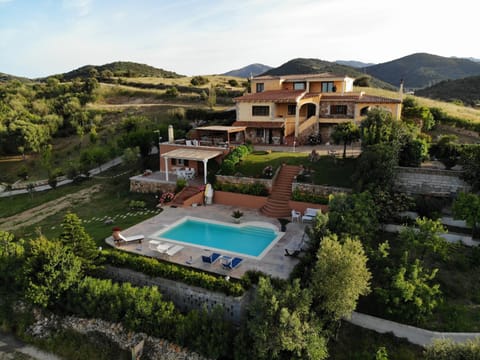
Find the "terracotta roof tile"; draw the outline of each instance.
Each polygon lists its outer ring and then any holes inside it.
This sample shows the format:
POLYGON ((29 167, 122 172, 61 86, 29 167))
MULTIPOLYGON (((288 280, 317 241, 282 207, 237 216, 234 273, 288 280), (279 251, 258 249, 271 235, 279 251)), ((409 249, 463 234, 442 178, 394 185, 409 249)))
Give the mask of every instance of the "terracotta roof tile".
POLYGON ((327 94, 323 94, 321 100, 322 101, 328 101, 332 100, 339 101, 347 101, 361 103, 401 103, 401 100, 397 99, 383 97, 363 94, 364 93, 346 93, 342 95, 341 93, 331 93, 327 94))
POLYGON ((286 81, 294 81, 299 80, 301 81, 322 78, 340 78, 342 79, 349 76, 345 75, 335 74, 327 72, 322 73, 312 74, 300 74, 278 75, 265 75, 252 78, 255 80, 265 80, 280 79, 286 81))

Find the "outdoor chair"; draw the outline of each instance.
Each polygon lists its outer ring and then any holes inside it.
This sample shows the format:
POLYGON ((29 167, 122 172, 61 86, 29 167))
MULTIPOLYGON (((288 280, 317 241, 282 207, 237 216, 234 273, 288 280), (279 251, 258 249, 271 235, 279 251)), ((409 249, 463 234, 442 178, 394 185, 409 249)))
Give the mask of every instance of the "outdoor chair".
POLYGON ((208 256, 202 255, 202 261, 205 263, 213 264, 214 262, 220 258, 221 254, 217 253, 212 253, 212 254, 208 256))
POLYGON ((223 267, 228 270, 231 270, 235 268, 240 265, 240 263, 244 260, 241 258, 235 257, 222 264, 223 267))
POLYGON ((170 248, 166 251, 165 252, 166 255, 171 256, 175 255, 177 253, 183 249, 184 247, 180 245, 176 245, 170 248))
POLYGON ((132 242, 136 242, 141 243, 144 238, 144 235, 140 234, 126 237, 121 234, 120 231, 114 231, 112 237, 113 235, 114 243, 118 246, 123 244, 127 244, 132 242))
POLYGON ((298 223, 300 220, 301 214, 300 212, 293 209, 292 208, 291 215, 291 221, 293 222, 297 221, 298 223))

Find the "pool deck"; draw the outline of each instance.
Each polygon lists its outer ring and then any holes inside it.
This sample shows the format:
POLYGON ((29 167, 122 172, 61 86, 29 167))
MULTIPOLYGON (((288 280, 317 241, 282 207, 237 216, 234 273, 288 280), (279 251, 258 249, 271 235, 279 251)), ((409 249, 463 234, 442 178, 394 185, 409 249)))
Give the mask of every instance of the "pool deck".
MULTIPOLYGON (((123 235, 128 236, 143 234, 146 238, 140 243, 128 243, 115 248, 119 250, 131 252, 161 259, 166 261, 183 265, 234 278, 239 278, 248 270, 258 270, 282 279, 287 279, 298 261, 296 257, 285 256, 285 248, 291 250, 298 249, 304 233, 305 224, 295 222, 287 224, 287 230, 282 238, 277 241, 264 256, 261 260, 240 256, 226 252, 221 252, 222 255, 243 257, 243 261, 237 268, 230 270, 224 269, 220 261, 217 261, 213 264, 207 264, 203 262, 201 256, 211 254, 211 250, 185 245, 183 249, 171 257, 149 249, 149 236, 170 225, 183 217, 188 216, 219 221, 232 224, 234 219, 230 216, 233 210, 240 208, 220 205, 201 206, 185 208, 179 207, 175 208, 167 207, 159 214, 142 222, 122 231, 123 235), (191 257, 192 263, 186 264, 191 257)), ((245 214, 241 219, 241 223, 254 222, 266 222, 274 225, 279 229, 280 225, 277 219, 263 216, 258 210, 241 208, 239 209, 245 214)), ((113 238, 109 236, 105 241, 113 247, 113 238)))

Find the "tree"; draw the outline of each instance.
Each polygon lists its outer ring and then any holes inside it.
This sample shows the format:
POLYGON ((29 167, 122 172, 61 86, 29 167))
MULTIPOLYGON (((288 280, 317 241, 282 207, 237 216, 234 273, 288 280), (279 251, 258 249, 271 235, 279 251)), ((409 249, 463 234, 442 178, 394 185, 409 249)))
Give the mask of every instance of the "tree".
POLYGON ((26 281, 25 298, 31 303, 46 308, 56 304, 62 297, 68 289, 77 283, 81 278, 81 260, 74 255, 71 250, 61 245, 62 243, 50 241, 43 236, 30 242, 30 246, 27 252, 24 272, 26 281))
POLYGON ((387 312, 401 319, 404 319, 418 323, 422 319, 431 314, 433 310, 441 301, 440 285, 432 283, 439 269, 434 269, 430 272, 423 268, 421 260, 416 259, 412 264, 408 263, 408 253, 404 253, 403 263, 396 271, 392 271, 389 284, 385 287, 376 289, 376 293, 379 294, 386 306, 387 312))
POLYGON ((480 145, 472 145, 464 146, 461 153, 461 157, 462 167, 464 172, 463 179, 472 186, 472 191, 480 191, 480 145))
POLYGON ((458 137, 454 135, 444 135, 438 140, 436 144, 432 145, 431 149, 431 153, 444 165, 446 169, 450 169, 457 164, 459 160, 460 152, 460 148, 458 142, 458 137))
POLYGON ((0 287, 3 287, 7 292, 10 290, 15 290, 21 280, 21 275, 20 270, 24 260, 24 251, 23 240, 17 241, 16 242, 13 234, 0 230, 0 287))
POLYGON ((307 289, 301 289, 297 280, 281 289, 275 289, 268 278, 260 277, 255 298, 248 308, 246 321, 238 336, 235 359, 313 359, 325 359, 327 355, 326 340, 319 333, 318 321, 310 314, 311 297, 307 289))
POLYGON ((465 220, 468 226, 472 227, 472 236, 480 235, 480 195, 475 194, 471 193, 467 193, 461 192, 455 200, 453 204, 453 213, 456 218, 465 220))
POLYGON ((348 194, 340 194, 334 195, 329 204, 328 227, 331 232, 340 235, 344 235, 353 237, 357 237, 367 244, 374 238, 379 226, 376 206, 372 196, 369 192, 348 194))
POLYGON ((380 143, 392 143, 394 139, 394 121, 390 112, 382 109, 373 109, 369 111, 366 119, 362 121, 360 128, 360 132, 363 148, 380 143))
POLYGON ((427 253, 427 252, 439 255, 442 259, 446 259, 448 248, 448 242, 439 234, 446 233, 445 229, 439 220, 432 220, 425 217, 421 218, 417 218, 415 222, 417 227, 407 227, 402 230, 399 235, 400 240, 404 249, 409 251, 410 257, 412 259, 420 258, 422 261, 427 253))
POLYGON ((367 295, 370 291, 370 283, 371 275, 367 267, 367 263, 368 259, 360 242, 349 237, 346 237, 342 244, 338 239, 337 235, 333 234, 323 239, 317 254, 318 259, 312 275, 311 285, 311 289, 314 300, 314 308, 321 319, 325 316, 332 321, 337 321, 344 317, 350 317, 351 313, 355 310, 358 300, 361 295, 367 295))
POLYGON ((64 218, 62 224, 62 230, 59 239, 66 249, 71 249, 76 256, 82 259, 84 269, 88 269, 92 267, 99 254, 95 243, 90 235, 85 230, 81 223, 81 221, 75 213, 67 213, 64 218))
POLYGON ((354 123, 350 121, 350 122, 341 123, 335 126, 331 135, 331 136, 336 145, 337 144, 343 143, 343 158, 346 158, 346 151, 347 145, 350 145, 351 143, 360 139, 360 132, 358 127, 354 123))
POLYGON ((431 130, 435 125, 435 121, 434 117, 429 108, 424 106, 420 106, 416 100, 412 97, 407 97, 403 100, 402 107, 402 119, 413 122, 421 129, 425 131, 431 130))
POLYGON ((358 191, 381 189, 389 191, 393 189, 396 176, 396 168, 398 164, 398 149, 393 145, 385 143, 381 143, 372 145, 363 151, 358 160, 356 168, 352 178, 358 191))

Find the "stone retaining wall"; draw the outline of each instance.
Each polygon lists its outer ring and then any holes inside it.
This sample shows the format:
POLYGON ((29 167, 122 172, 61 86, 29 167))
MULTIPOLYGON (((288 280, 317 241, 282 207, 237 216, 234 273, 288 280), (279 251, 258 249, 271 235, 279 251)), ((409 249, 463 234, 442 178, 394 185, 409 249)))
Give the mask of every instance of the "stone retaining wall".
POLYGON ((294 182, 292 185, 292 191, 298 190, 302 192, 310 192, 316 194, 316 195, 327 196, 331 194, 344 193, 351 193, 353 189, 347 188, 337 187, 331 186, 310 184, 306 183, 294 182))
POLYGON ((280 171, 281 167, 277 167, 276 171, 271 179, 259 178, 236 176, 216 175, 216 181, 220 183, 243 184, 249 184, 260 183, 264 185, 268 189, 269 193, 271 193, 273 186, 280 171))
POLYGON ((107 266, 105 269, 105 275, 114 280, 122 282, 129 282, 138 286, 157 286, 165 298, 173 302, 180 311, 199 310, 205 307, 209 312, 217 305, 224 307, 226 319, 238 324, 246 309, 250 296, 248 292, 244 295, 240 297, 236 297, 228 296, 222 293, 209 291, 205 289, 174 281, 162 278, 149 276, 129 269, 107 266))
POLYGON ((130 192, 147 193, 153 193, 164 192, 168 191, 172 192, 175 190, 176 184, 174 183, 170 183, 155 181, 149 181, 148 179, 144 179, 140 180, 141 179, 130 178, 130 192))
POLYGON ((397 167, 397 173, 396 184, 401 190, 411 194, 419 194, 441 196, 451 196, 462 191, 466 192, 470 190, 470 186, 466 182, 461 179, 462 171, 431 169, 419 168, 397 167))

